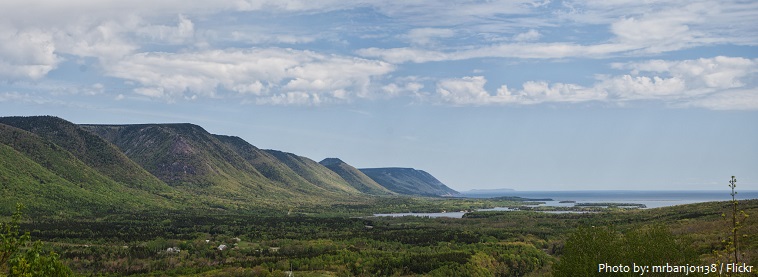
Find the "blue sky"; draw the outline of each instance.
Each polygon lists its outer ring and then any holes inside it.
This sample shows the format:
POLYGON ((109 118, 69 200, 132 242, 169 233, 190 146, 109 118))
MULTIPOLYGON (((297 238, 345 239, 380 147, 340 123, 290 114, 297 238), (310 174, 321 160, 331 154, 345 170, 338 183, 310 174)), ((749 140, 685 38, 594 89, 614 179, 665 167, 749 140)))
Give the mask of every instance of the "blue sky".
POLYGON ((357 167, 411 167, 426 170, 454 189, 513 188, 523 190, 618 189, 726 189, 730 175, 738 176, 738 188, 757 189, 758 180, 758 1, 673 0, 669 1, 612 0, 594 1, 342 1, 258 0, 178 1, 13 0, 0 2, 0 115, 55 115, 77 123, 106 123, 191 122, 215 133, 239 136, 258 147, 292 152, 317 160, 336 156, 357 167))

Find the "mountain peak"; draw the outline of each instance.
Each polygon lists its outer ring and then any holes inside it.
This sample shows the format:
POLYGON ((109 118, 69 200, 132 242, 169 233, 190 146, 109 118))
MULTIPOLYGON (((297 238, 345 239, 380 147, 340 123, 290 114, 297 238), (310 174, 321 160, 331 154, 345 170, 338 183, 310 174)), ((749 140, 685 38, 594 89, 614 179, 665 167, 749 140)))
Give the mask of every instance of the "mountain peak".
POLYGON ((319 163, 326 166, 344 164, 345 162, 338 158, 326 158, 319 162, 319 163))

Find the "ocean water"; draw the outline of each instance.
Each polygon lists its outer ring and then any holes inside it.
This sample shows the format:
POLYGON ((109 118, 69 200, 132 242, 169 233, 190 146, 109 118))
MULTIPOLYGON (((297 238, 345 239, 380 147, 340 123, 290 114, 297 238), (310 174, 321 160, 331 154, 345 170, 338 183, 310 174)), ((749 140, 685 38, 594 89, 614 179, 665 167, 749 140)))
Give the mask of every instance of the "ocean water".
MULTIPOLYGON (((545 203, 538 206, 572 207, 575 203, 560 203, 560 201, 574 201, 578 203, 628 203, 645 204, 648 209, 653 208, 714 201, 731 201, 730 191, 726 190, 666 191, 608 190, 584 190, 582 191, 510 191, 494 193, 464 193, 461 197, 478 198, 487 198, 509 196, 516 196, 525 198, 540 199, 549 198, 553 201, 540 201, 545 203)), ((374 216, 391 216, 395 217, 406 216, 440 217, 461 218, 464 212, 448 212, 446 213, 410 213, 376 214, 374 216)), ((738 191, 736 200, 758 199, 758 189, 749 191, 738 191)), ((493 209, 482 209, 482 211, 490 210, 507 211, 512 209, 504 208, 495 208, 493 209)))
MULTIPOLYGON (((511 191, 496 193, 488 193, 464 194, 463 197, 480 198, 486 198, 508 196, 516 196, 526 198, 549 198, 555 201, 549 201, 544 205, 553 206, 573 206, 573 203, 557 203, 561 201, 575 201, 578 203, 631 203, 644 204, 649 208, 653 208, 686 204, 716 201, 726 201, 731 200, 730 191, 726 190, 661 191, 616 190, 579 190, 575 191, 511 191)), ((758 199, 758 190, 750 190, 748 191, 738 191, 736 199, 740 200, 751 199, 758 199)))

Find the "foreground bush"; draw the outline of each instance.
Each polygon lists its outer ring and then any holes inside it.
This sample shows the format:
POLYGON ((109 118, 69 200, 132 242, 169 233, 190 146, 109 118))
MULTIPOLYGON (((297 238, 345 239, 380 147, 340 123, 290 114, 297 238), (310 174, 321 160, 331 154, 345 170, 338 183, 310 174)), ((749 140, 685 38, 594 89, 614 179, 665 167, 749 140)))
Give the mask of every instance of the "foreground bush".
POLYGON ((47 252, 42 249, 42 243, 38 241, 31 244, 31 236, 27 233, 20 233, 19 226, 22 214, 22 207, 20 204, 12 217, 11 222, 7 223, 0 223, 0 276, 49 276, 53 277, 62 276, 73 276, 73 272, 60 261, 58 255, 53 252, 47 252))
MULTIPOLYGON (((623 265, 632 267, 634 264, 642 266, 669 265, 699 265, 697 253, 687 244, 672 234, 664 226, 654 226, 643 230, 637 230, 622 234, 609 227, 579 227, 566 241, 562 256, 554 267, 554 276, 603 276, 608 274, 599 271, 599 265, 606 264, 610 266, 623 265)), ((613 276, 639 276, 640 272, 634 273, 633 269, 628 273, 617 273, 613 276)), ((671 273, 675 276, 682 275, 671 273)))

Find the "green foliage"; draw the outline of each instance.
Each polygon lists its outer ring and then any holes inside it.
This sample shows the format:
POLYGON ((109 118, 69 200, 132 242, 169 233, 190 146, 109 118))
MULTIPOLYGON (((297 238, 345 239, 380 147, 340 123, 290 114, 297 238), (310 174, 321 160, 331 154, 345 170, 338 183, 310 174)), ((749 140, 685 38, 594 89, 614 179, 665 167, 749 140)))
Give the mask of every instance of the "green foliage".
POLYGON ((394 193, 383 187, 359 170, 337 158, 327 158, 318 163, 326 167, 337 174, 351 186, 364 193, 375 195, 391 195, 394 193))
POLYGON ((597 265, 600 263, 607 263, 614 264, 620 260, 619 236, 615 231, 609 228, 602 227, 598 228, 592 227, 580 227, 567 239, 562 256, 558 263, 553 267, 555 271, 554 276, 593 276, 597 275, 597 265))
POLYGON ((73 276, 73 272, 59 260, 59 256, 54 252, 48 252, 44 250, 40 241, 36 241, 30 245, 31 237, 28 232, 21 234, 19 229, 22 213, 23 206, 19 204, 9 223, 0 223, 0 256, 0 275, 31 277, 36 276, 49 276, 53 277, 62 276, 73 276))
POLYGON ((274 157, 291 169, 297 174, 309 182, 325 190, 333 192, 346 193, 346 192, 356 194, 360 192, 350 185, 336 173, 322 165, 308 158, 285 152, 273 150, 266 150, 266 152, 274 157))
MULTIPOLYGON (((9 125, 33 133, 43 139, 48 143, 65 150, 92 169, 112 180, 133 188, 155 192, 165 192, 170 189, 167 185, 148 173, 127 157, 116 147, 99 136, 88 131, 77 125, 57 117, 47 116, 33 116, 31 117, 0 117, 0 123, 9 125)), ((53 162, 50 166, 56 166, 53 162)))
POLYGON ((448 264, 429 272, 429 276, 438 277, 465 277, 469 276, 474 277, 482 277, 493 276, 492 272, 491 272, 485 268, 479 267, 469 263, 465 264, 448 264))
POLYGON ((174 205, 161 196, 139 189, 129 187, 115 181, 89 166, 65 149, 37 135, 8 125, 0 124, 0 204, 0 214, 12 214, 13 207, 6 206, 11 203, 20 202, 27 205, 31 214, 55 214, 71 215, 113 212, 119 210, 127 211, 146 207, 157 208, 170 208, 174 205))
MULTIPOLYGON (((599 272, 599 264, 618 265, 630 265, 634 263, 640 265, 663 265, 667 263, 675 265, 698 264, 698 255, 689 245, 675 236, 663 226, 656 225, 645 229, 631 231, 625 234, 621 234, 612 228, 606 227, 580 227, 567 239, 559 262, 554 265, 554 276, 605 276, 606 272, 599 272)), ((631 272, 625 275, 619 272, 620 276, 636 276, 640 274, 631 272)))
MULTIPOLYGON (((305 215, 297 211, 288 217, 284 211, 266 210, 224 212, 211 210, 173 211, 159 210, 125 214, 115 214, 100 218, 38 218, 22 227, 31 231, 31 235, 47 242, 74 271, 80 274, 113 276, 132 275, 159 276, 282 276, 274 274, 289 270, 291 264, 296 276, 393 276, 458 274, 462 276, 481 274, 485 276, 543 276, 556 271, 555 259, 568 251, 567 234, 574 232, 580 226, 616 226, 617 233, 606 241, 622 250, 639 254, 622 254, 632 260, 623 262, 653 263, 687 261, 674 252, 689 253, 692 248, 705 259, 695 264, 712 263, 707 256, 713 249, 721 247, 719 235, 723 235, 723 223, 719 215, 730 204, 726 202, 712 202, 657 209, 581 214, 552 214, 533 212, 490 212, 493 216, 456 219, 407 217, 396 218, 374 217, 352 217, 348 214, 327 213, 325 208, 316 215, 305 215), (181 252, 172 254, 165 250, 178 246, 181 252), (666 260, 648 260, 663 255, 674 257, 666 260), (221 243, 230 247, 224 252, 215 248, 221 243), (664 228, 650 226, 664 223, 675 235, 664 228), (689 247, 676 249, 683 244, 689 247)), ((461 199, 438 200, 418 199, 424 205, 433 205, 484 204, 461 199)), ((758 248, 758 241, 751 236, 741 244, 750 253, 758 248)), ((747 200, 740 203, 747 212, 758 211, 758 200, 747 200)), ((747 221, 743 231, 747 233, 758 233, 758 225, 747 221)), ((390 203, 401 205, 403 198, 392 197, 390 203)))

